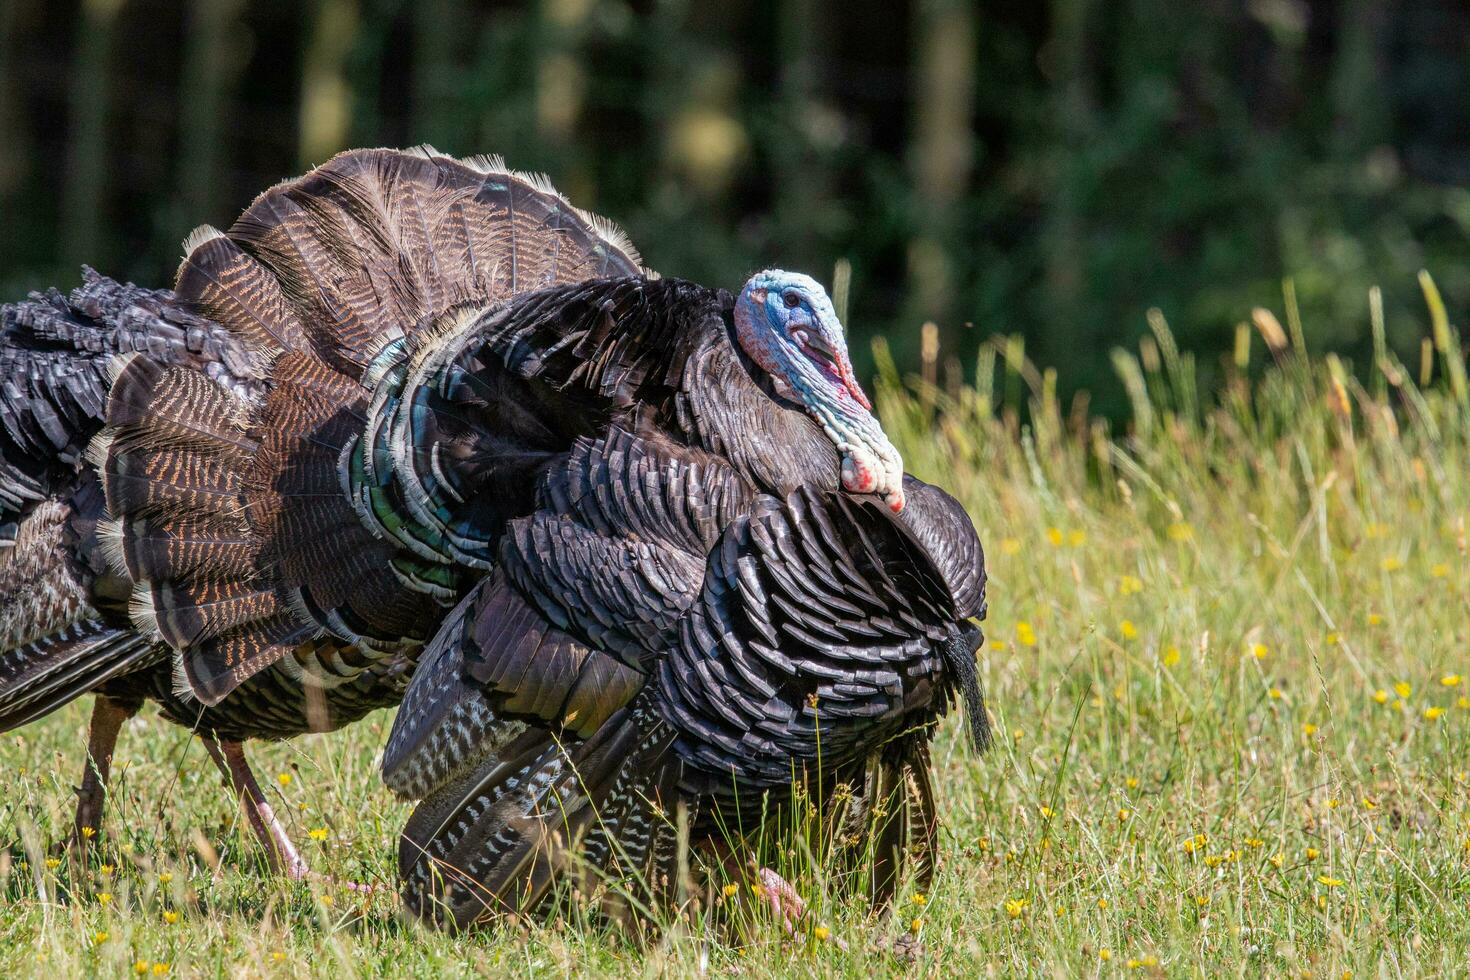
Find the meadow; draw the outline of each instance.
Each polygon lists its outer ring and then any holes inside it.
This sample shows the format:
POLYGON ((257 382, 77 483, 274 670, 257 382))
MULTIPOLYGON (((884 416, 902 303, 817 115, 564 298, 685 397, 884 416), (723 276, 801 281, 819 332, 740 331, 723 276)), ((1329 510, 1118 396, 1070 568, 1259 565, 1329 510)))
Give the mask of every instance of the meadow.
POLYGON ((943 840, 940 874, 924 894, 908 888, 890 915, 826 888, 820 870, 797 880, 814 910, 795 938, 755 919, 740 941, 698 916, 646 946, 582 922, 504 923, 471 935, 434 934, 399 919, 391 891, 398 829, 409 812, 379 785, 375 763, 391 717, 381 712, 345 732, 252 748, 252 756, 309 859, 326 875, 386 886, 367 898, 324 880, 298 885, 271 878, 198 741, 146 714, 123 731, 106 832, 83 863, 50 852, 68 828, 89 706, 81 703, 1 741, 0 974, 21 975, 395 976, 480 973, 498 976, 700 974, 759 976, 1258 974, 1328 977, 1455 973, 1470 959, 1470 634, 1466 549, 1470 511, 1470 395, 1463 354, 1431 279, 1424 276, 1425 346, 1406 364, 1385 347, 1377 293, 1365 297, 1377 341, 1373 362, 1353 365, 1307 347, 1289 288, 1278 311, 1258 310, 1239 329, 1223 382, 1208 389, 1158 313, 1137 348, 1113 356, 1132 403, 1127 424, 1109 426, 1058 402, 1056 371, 1031 364, 1017 338, 985 344, 967 385, 930 340, 919 378, 902 379, 879 345, 878 407, 910 470, 961 497, 987 543, 991 602, 980 666, 997 742, 983 757, 966 747, 958 711, 946 721, 935 750, 943 840), (894 936, 917 936, 917 958, 891 953, 894 936))

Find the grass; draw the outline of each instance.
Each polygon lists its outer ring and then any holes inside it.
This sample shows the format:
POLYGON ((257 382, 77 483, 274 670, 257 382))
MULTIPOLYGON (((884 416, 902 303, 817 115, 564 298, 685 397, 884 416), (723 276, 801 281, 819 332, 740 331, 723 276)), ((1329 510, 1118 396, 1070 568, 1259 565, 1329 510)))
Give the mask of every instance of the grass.
MULTIPOLYGON (((391 899, 267 879, 203 751, 181 731, 148 718, 125 729, 108 836, 87 866, 46 866, 46 846, 67 828, 87 710, 79 704, 0 743, 0 768, 10 780, 0 817, 9 857, 0 853, 0 969, 5 975, 149 972, 219 975, 582 974, 919 975, 1299 973, 1321 977, 1449 973, 1470 959, 1470 626, 1466 554, 1470 497, 1470 411, 1461 352, 1426 276, 1430 329, 1422 362, 1406 367, 1384 348, 1355 375, 1335 357, 1307 358, 1288 291, 1285 326, 1264 310, 1242 332, 1222 391, 1207 396, 1158 315, 1138 352, 1115 354, 1134 406, 1125 435, 1059 405, 1053 375, 1029 365, 1019 342, 1001 339, 982 350, 975 387, 936 384, 942 358, 929 344, 923 378, 902 385, 888 365, 877 392, 884 421, 914 472, 954 490, 970 509, 989 548, 991 610, 982 674, 999 736, 994 751, 978 759, 965 746, 955 713, 934 752, 944 836, 942 872, 928 895, 906 893, 894 917, 876 922, 840 895, 819 903, 818 923, 850 941, 845 951, 813 929, 789 942, 771 926, 737 950, 697 919, 647 949, 579 924, 504 924, 469 937, 433 934, 399 921, 391 899), (925 953, 911 964, 877 949, 881 935, 918 930, 925 953)), ((252 751, 316 867, 345 879, 392 881, 395 833, 408 813, 377 783, 375 757, 390 719, 380 714, 345 732, 252 751)))

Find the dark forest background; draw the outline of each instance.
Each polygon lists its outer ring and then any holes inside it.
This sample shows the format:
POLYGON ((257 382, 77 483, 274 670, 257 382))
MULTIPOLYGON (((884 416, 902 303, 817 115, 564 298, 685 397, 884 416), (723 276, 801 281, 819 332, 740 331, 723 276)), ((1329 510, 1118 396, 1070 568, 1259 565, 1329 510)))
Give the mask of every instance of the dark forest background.
POLYGON ((1390 341, 1411 353, 1425 328, 1415 272, 1429 268, 1459 322, 1470 305, 1470 5, 1461 0, 1008 0, 1003 2, 555 0, 527 4, 436 0, 0 0, 0 286, 6 299, 38 287, 74 285, 81 262, 145 284, 168 284, 185 234, 200 222, 226 226, 256 193, 351 146, 431 143, 450 154, 502 153, 515 168, 545 171, 573 201, 621 222, 655 269, 733 288, 759 266, 802 268, 829 282, 840 259, 852 267, 850 328, 860 355, 873 333, 888 333, 902 362, 915 363, 920 322, 937 321, 947 351, 965 358, 992 332, 1024 334, 1029 355, 1060 368, 1064 387, 1094 389, 1094 408, 1119 405, 1107 352, 1144 331, 1146 310, 1160 308, 1178 337, 1209 366, 1257 304, 1282 309, 1282 278, 1291 277, 1311 344, 1361 354, 1368 338, 1368 287, 1382 284, 1390 341))

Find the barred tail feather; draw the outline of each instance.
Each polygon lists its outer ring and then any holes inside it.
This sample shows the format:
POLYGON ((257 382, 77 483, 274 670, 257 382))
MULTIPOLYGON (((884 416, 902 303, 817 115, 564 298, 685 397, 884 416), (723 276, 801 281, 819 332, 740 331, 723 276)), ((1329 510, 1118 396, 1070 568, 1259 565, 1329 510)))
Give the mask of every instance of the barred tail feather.
POLYGON ((129 630, 109 626, 99 620, 83 620, 35 641, 0 655, 0 733, 30 723, 67 704, 110 679, 165 660, 165 648, 129 630))
POLYGON ((649 908, 675 875, 677 838, 674 819, 678 769, 667 750, 673 736, 635 705, 619 712, 586 741, 564 745, 544 730, 529 731, 474 770, 421 803, 405 827, 398 850, 404 903, 416 916, 462 928, 500 913, 533 911, 549 900, 561 884, 599 896, 605 912, 621 919, 630 907, 649 908))

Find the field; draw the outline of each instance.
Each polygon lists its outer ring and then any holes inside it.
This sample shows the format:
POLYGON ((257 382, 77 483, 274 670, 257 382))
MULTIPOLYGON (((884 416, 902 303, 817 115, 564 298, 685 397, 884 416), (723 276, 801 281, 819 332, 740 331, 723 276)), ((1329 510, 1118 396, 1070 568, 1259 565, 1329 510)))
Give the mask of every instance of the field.
MULTIPOLYGON (((815 915, 795 940, 771 925, 738 946, 699 917, 647 948, 581 924, 503 925, 468 937, 428 933, 398 919, 390 892, 364 900, 332 884, 295 885, 269 879, 200 745, 178 729, 144 717, 124 730, 107 834, 84 866, 47 856, 68 825, 88 707, 79 704, 0 743, 0 769, 9 785, 0 813, 0 974, 154 975, 715 974, 738 975, 1292 974, 1325 977, 1452 973, 1470 958, 1470 611, 1466 553, 1470 502, 1470 399, 1461 351, 1427 276, 1424 356, 1404 365, 1381 345, 1371 365, 1307 356, 1289 293, 1280 317, 1258 310, 1217 393, 1205 392, 1159 316, 1137 351, 1114 358, 1134 402, 1131 423, 1111 430, 1057 403, 1054 375, 1029 364, 1019 343, 1000 339, 981 352, 977 388, 943 383, 944 353, 928 349, 923 378, 903 383, 887 365, 878 395, 883 419, 913 472, 953 490, 969 507, 987 545, 992 586, 981 672, 998 738, 993 750, 976 758, 950 717, 935 751, 944 839, 942 872, 927 895, 907 891, 895 914, 881 918, 805 879, 815 915), (917 932, 922 952, 911 961, 884 950, 903 931, 917 932)), ((340 879, 391 883, 396 832, 408 812, 377 783, 375 755, 391 720, 383 713, 344 733, 255 748, 252 755, 314 865, 340 879)))

